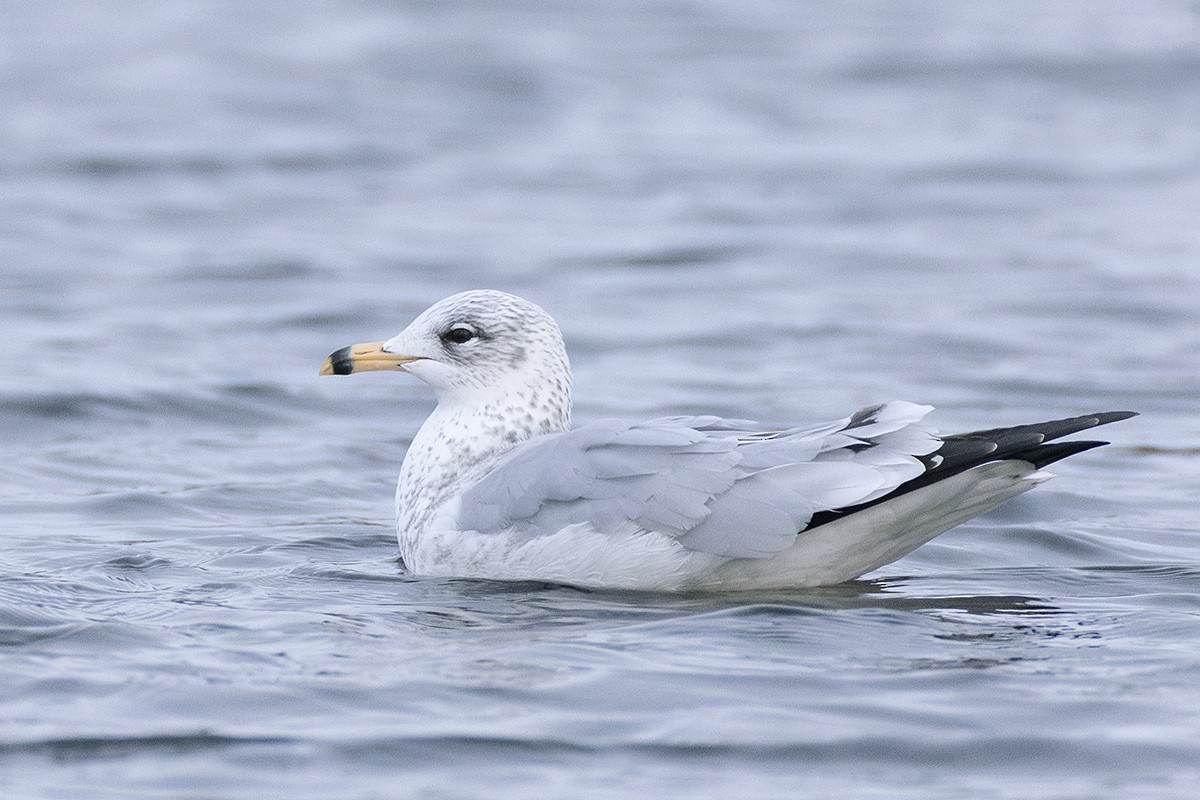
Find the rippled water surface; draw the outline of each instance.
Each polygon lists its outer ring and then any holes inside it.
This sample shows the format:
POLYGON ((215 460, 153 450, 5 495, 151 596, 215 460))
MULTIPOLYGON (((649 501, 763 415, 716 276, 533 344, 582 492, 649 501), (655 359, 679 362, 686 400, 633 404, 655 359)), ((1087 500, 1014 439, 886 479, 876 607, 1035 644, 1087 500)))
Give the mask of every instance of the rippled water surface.
POLYGON ((1200 26, 1194 4, 1179 2, 786 2, 162 3, 117 1, 3 4, 0 60, 0 598, 0 795, 16 798, 397 798, 659 797, 1036 798, 1195 797, 1200 785, 1200 567, 1196 515, 1200 489, 1200 26), (780 422, 825 420, 888 398, 933 403, 945 432, 1125 407, 1143 415, 1105 430, 1115 444, 1055 466, 1060 478, 851 585, 787 594, 670 597, 412 578, 398 561, 391 515, 393 476, 432 397, 401 374, 318 380, 317 365, 337 346, 392 336, 425 305, 455 291, 488 285, 538 300, 562 321, 577 375, 577 419, 708 412, 780 422))

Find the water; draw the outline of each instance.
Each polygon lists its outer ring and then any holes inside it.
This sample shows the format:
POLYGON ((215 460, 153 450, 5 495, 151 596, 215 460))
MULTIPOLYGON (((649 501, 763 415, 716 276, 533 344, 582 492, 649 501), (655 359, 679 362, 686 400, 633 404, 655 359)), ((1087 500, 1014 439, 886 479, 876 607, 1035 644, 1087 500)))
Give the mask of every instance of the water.
POLYGON ((214 3, 4 3, 0 55, 0 433, 0 793, 9 798, 650 797, 1045 798, 1194 797, 1200 782, 1200 551, 1198 544, 1200 313, 1200 23, 1188 2, 751 4, 726 2, 214 3), (850 586, 770 595, 668 597, 412 578, 398 562, 390 511, 394 473, 432 398, 404 375, 316 378, 321 359, 340 345, 391 336, 428 303, 464 288, 513 290, 547 306, 563 323, 577 375, 577 419, 705 411, 782 423, 827 419, 887 398, 933 403, 943 431, 1131 407, 1144 415, 1106 430, 1115 445, 1056 466, 1059 479, 850 586))

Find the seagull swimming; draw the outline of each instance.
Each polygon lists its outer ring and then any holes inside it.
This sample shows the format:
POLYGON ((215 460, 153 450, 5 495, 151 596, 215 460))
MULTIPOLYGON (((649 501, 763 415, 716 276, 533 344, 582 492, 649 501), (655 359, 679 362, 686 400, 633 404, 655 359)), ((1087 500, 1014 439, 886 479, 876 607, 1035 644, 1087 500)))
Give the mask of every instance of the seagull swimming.
POLYGON ((1135 412, 1107 412, 1036 424, 939 436, 923 420, 932 407, 892 401, 830 423, 782 430, 714 416, 679 416, 634 423, 606 419, 571 428, 571 370, 559 326, 547 312, 527 300, 496 290, 458 293, 431 306, 393 339, 338 349, 321 366, 322 375, 390 369, 409 372, 432 386, 439 403, 412 440, 399 475, 396 503, 400 552, 408 569, 418 575, 500 580, 538 580, 587 587, 672 591, 801 588, 845 582, 896 560, 939 534, 1048 479, 1045 465, 1108 442, 1094 441, 1047 442, 1085 429, 1135 416, 1135 412))

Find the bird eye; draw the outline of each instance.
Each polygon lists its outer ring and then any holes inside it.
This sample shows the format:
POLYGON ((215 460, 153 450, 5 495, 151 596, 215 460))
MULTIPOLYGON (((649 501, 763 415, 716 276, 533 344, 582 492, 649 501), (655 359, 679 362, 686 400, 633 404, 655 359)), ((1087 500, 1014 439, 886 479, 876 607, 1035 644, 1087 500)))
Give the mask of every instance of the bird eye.
POLYGON ((459 325, 451 328, 444 333, 441 338, 446 342, 456 344, 463 344, 477 337, 477 333, 472 329, 466 326, 459 325))

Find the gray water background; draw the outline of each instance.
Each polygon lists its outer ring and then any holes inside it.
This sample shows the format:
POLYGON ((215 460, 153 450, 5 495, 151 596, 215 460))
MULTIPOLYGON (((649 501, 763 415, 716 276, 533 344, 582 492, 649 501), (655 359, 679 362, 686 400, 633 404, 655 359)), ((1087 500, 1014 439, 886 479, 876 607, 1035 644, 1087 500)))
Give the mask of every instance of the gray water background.
POLYGON ((0 795, 9 798, 467 798, 602 797, 1076 798, 1195 797, 1200 781, 1200 566, 1196 514, 1200 488, 1200 24, 1195 3, 1131 0, 956 2, 284 2, 68 2, 0 4, 0 795), (433 398, 405 375, 317 378, 322 357, 344 344, 390 337, 426 305, 457 290, 488 286, 528 295, 561 320, 577 375, 576 419, 706 412, 784 423, 830 419, 888 398, 931 403, 945 432, 1128 407, 1144 415, 1103 431, 1115 444, 1054 467, 1060 478, 855 583, 812 592, 673 597, 412 578, 398 562, 390 509, 395 472, 433 398))

